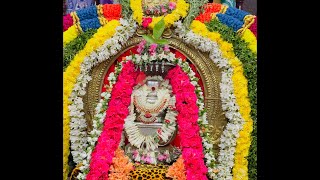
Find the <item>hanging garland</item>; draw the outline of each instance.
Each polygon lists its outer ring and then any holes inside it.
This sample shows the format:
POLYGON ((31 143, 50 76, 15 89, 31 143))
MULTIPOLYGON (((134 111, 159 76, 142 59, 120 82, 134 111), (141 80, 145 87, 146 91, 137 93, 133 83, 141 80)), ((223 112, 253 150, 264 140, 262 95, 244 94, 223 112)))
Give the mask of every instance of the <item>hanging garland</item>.
POLYGON ((250 46, 241 38, 235 33, 226 26, 222 24, 216 20, 212 20, 210 23, 206 24, 207 28, 211 31, 218 31, 223 39, 233 44, 234 52, 238 58, 242 61, 245 75, 248 80, 248 87, 251 109, 251 116, 254 122, 253 130, 251 135, 252 141, 248 158, 248 167, 249 179, 257 179, 257 164, 256 160, 257 146, 257 135, 256 131, 257 113, 257 91, 256 93, 257 87, 257 57, 248 46, 250 46))
POLYGON ((138 74, 139 73, 135 72, 134 65, 131 61, 128 61, 123 63, 125 63, 116 83, 112 90, 111 94, 111 98, 109 103, 109 107, 106 112, 106 117, 102 131, 99 137, 96 145, 91 155, 89 171, 86 177, 87 180, 95 180, 100 178, 104 179, 108 179, 108 172, 114 156, 114 152, 118 147, 120 143, 124 120, 129 114, 128 106, 130 105, 130 97, 134 86, 136 82, 135 80, 138 74))
POLYGON ((103 39, 108 39, 112 33, 115 29, 117 21, 111 21, 106 25, 99 31, 89 40, 83 50, 79 51, 64 73, 63 88, 64 86, 63 107, 64 116, 63 124, 64 124, 63 128, 64 134, 63 138, 64 150, 64 157, 63 155, 64 163, 64 174, 67 178, 67 173, 66 169, 68 166, 69 146, 70 134, 69 136, 70 128, 70 120, 68 106, 71 102, 69 98, 79 73, 80 73, 80 65, 84 60, 88 61, 87 66, 91 64, 102 62, 104 60, 105 60, 111 55, 116 54, 115 48, 120 43, 122 46, 125 40, 132 36, 135 30, 135 25, 133 21, 121 20, 120 18, 120 22, 124 27, 118 27, 117 29, 118 33, 117 38, 108 40, 98 49, 96 49, 100 44, 103 39), (95 58, 98 58, 98 61, 95 61, 95 58), (104 34, 103 36, 99 35, 102 33, 104 34), (109 46, 115 44, 116 46, 109 46), (94 51, 93 50, 97 50, 97 53, 94 51))
MULTIPOLYGON (((235 154, 235 161, 234 166, 232 170, 234 179, 248 179, 247 170, 247 161, 246 157, 248 156, 248 152, 250 145, 251 141, 250 136, 252 129, 253 122, 250 115, 251 108, 250 107, 250 103, 248 97, 247 79, 244 77, 243 70, 241 62, 234 54, 232 44, 224 41, 219 37, 217 41, 221 48, 223 56, 227 58, 230 64, 234 69, 234 73, 232 77, 234 84, 234 91, 241 116, 244 118, 245 122, 243 129, 239 132, 240 136, 237 140, 237 144, 235 154)), ((195 32, 199 34, 209 34, 212 33, 208 31, 204 24, 198 21, 194 21, 191 25, 191 29, 195 32)), ((215 38, 211 40, 216 40, 215 38)))
MULTIPOLYGON (((239 133, 238 133, 241 128, 242 120, 241 116, 238 111, 239 108, 230 106, 231 105, 236 105, 236 103, 232 101, 235 101, 235 97, 232 93, 232 89, 230 89, 232 84, 231 75, 234 81, 234 76, 244 76, 238 73, 232 76, 233 69, 228 65, 229 62, 223 58, 221 58, 221 53, 218 46, 215 42, 195 34, 191 31, 187 32, 185 28, 182 27, 181 23, 176 23, 177 28, 176 33, 180 34, 180 38, 182 38, 186 43, 191 44, 195 47, 205 52, 210 52, 210 56, 219 67, 224 69, 221 83, 225 83, 228 86, 224 86, 221 84, 221 93, 228 92, 225 94, 221 94, 221 101, 228 106, 222 106, 224 110, 228 110, 226 116, 230 121, 222 135, 221 140, 220 148, 221 148, 218 159, 219 163, 218 168, 219 169, 218 178, 228 179, 229 178, 238 178, 239 176, 245 179, 248 178, 243 174, 235 174, 237 168, 233 171, 235 176, 232 176, 230 172, 233 166, 233 154, 236 152, 234 147, 236 144, 235 142, 236 138, 234 137, 239 137, 239 133), (229 145, 226 144, 227 141, 230 141, 229 145), (206 46, 201 46, 201 44, 206 44, 206 46), (232 123, 237 123, 233 125, 232 123), (231 134, 235 134, 231 136, 231 134), (224 156, 220 155, 224 154, 224 156), (227 150, 227 152, 224 151, 227 150)), ((250 144, 250 139, 242 139, 242 143, 240 147, 248 147, 250 144)), ((243 128, 242 132, 246 132, 246 134, 250 134, 250 129, 243 128)), ((244 109, 244 104, 240 104, 244 101, 238 102, 239 106, 242 107, 239 109, 244 109)), ((244 123, 249 126, 252 125, 249 120, 249 123, 244 123)), ((246 166, 239 166, 245 169, 246 166)), ((233 52, 231 51, 224 51, 227 52, 233 52)), ((211 36, 207 34, 209 37, 211 36)), ((199 26, 196 27, 199 28, 199 26)))
POLYGON ((79 34, 79 36, 66 45, 63 49, 63 68, 64 70, 67 68, 71 61, 77 53, 78 52, 82 49, 83 49, 88 40, 98 31, 95 29, 91 29, 83 33, 79 34))
POLYGON ((106 112, 108 108, 108 104, 110 100, 112 90, 116 82, 116 80, 123 67, 123 63, 118 63, 115 67, 115 71, 109 74, 108 79, 109 84, 107 89, 106 92, 101 93, 101 98, 95 109, 95 115, 92 121, 92 124, 93 128, 89 133, 89 135, 87 139, 88 141, 88 146, 86 149, 86 154, 84 158, 81 163, 82 165, 79 169, 81 170, 80 171, 77 177, 80 180, 85 179, 85 177, 89 171, 89 163, 91 158, 91 154, 101 133, 103 128, 103 124, 106 117, 106 112))
POLYGON ((77 96, 78 94, 82 96, 86 93, 81 89, 85 88, 79 78, 89 82, 92 78, 88 76, 78 76, 81 72, 80 67, 86 65, 82 62, 86 62, 85 60, 86 56, 92 53, 92 50, 96 50, 100 46, 108 39, 112 37, 116 33, 116 28, 120 23, 114 20, 110 22, 104 26, 98 29, 97 33, 89 40, 83 50, 80 51, 74 58, 64 73, 64 92, 66 103, 67 108, 70 113, 66 118, 70 118, 70 134, 71 148, 74 162, 78 164, 82 160, 81 153, 82 155, 86 146, 86 139, 81 137, 86 137, 86 119, 82 116, 85 114, 78 109, 83 109, 82 98, 77 96))
MULTIPOLYGON (((87 136, 86 131, 85 117, 83 115, 83 102, 81 97, 86 93, 85 89, 87 84, 91 79, 89 72, 91 68, 104 61, 111 56, 116 54, 120 50, 122 46, 129 37, 133 35, 134 28, 135 26, 132 20, 130 24, 127 20, 120 20, 121 25, 113 29, 115 32, 113 37, 105 41, 97 50, 92 52, 89 56, 85 57, 81 65, 80 72, 71 94, 69 97, 72 103, 70 104, 69 108, 71 120, 71 136, 70 136, 72 151, 74 162, 78 163, 82 161, 85 148, 87 146, 86 137, 87 136)), ((108 24, 112 22, 111 20, 108 24)))

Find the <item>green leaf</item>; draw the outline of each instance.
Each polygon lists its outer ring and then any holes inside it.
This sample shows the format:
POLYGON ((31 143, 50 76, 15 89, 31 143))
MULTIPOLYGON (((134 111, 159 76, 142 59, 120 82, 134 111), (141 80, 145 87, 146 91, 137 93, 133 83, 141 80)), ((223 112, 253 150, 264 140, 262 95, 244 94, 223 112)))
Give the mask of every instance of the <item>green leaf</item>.
POLYGON ((161 36, 165 28, 165 23, 163 17, 159 22, 155 24, 153 31, 153 36, 155 39, 159 39, 161 36))
POLYGON ((155 39, 152 37, 148 35, 142 35, 142 36, 147 42, 151 44, 155 43, 155 39))
POLYGON ((155 39, 155 43, 160 45, 164 45, 169 43, 168 40, 164 39, 155 39))

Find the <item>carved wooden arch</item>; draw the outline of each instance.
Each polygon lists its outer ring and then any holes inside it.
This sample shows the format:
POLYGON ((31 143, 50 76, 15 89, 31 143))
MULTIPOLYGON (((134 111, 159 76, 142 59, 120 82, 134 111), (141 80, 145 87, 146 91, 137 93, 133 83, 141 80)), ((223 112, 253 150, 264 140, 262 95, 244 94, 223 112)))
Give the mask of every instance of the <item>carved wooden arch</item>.
MULTIPOLYGON (((208 54, 200 52, 193 47, 190 47, 185 44, 179 39, 175 37, 173 38, 168 39, 170 47, 179 51, 187 57, 195 66, 200 75, 203 82, 204 88, 205 102, 205 106, 207 110, 207 119, 210 125, 210 132, 214 145, 215 153, 219 152, 218 151, 218 145, 220 137, 224 127, 227 123, 225 116, 221 107, 220 92, 219 85, 221 81, 221 72, 219 69, 208 56, 208 54)), ((96 105, 99 101, 104 78, 110 66, 115 62, 118 57, 129 49, 137 45, 143 38, 138 36, 134 36, 128 40, 121 50, 114 56, 101 63, 97 66, 92 69, 90 73, 91 73, 92 80, 88 83, 86 95, 83 97, 85 114, 88 126, 88 131, 91 131, 92 127, 92 121, 94 114, 96 105)))

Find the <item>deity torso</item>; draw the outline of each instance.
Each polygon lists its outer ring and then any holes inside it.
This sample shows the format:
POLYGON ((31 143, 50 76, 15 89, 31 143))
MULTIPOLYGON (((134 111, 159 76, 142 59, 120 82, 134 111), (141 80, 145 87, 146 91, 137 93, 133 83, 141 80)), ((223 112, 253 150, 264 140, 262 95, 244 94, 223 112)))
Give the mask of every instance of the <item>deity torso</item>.
MULTIPOLYGON (((148 77, 146 81, 142 86, 138 86, 133 92, 131 97, 130 114, 125 122, 125 127, 126 135, 130 144, 127 147, 126 153, 130 152, 136 154, 140 152, 144 155, 152 157, 156 154, 167 153, 169 155, 173 150, 170 142, 174 139, 177 128, 175 120, 177 114, 175 110, 175 96, 172 96, 171 87, 168 81, 163 81, 160 75, 155 77, 148 77)), ((134 158, 138 161, 140 160, 140 156, 134 158)), ((151 163, 157 161, 151 159, 151 163)))

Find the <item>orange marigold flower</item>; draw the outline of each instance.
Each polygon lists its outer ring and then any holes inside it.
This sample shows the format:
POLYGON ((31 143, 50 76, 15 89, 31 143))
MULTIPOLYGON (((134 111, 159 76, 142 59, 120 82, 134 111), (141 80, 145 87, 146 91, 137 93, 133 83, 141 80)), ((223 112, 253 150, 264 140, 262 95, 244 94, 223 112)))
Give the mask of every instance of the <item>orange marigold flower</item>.
POLYGON ((103 7, 103 14, 105 18, 109 21, 114 19, 119 20, 121 16, 121 5, 119 4, 104 4, 103 7))
POLYGON ((166 177, 168 177, 172 178, 176 180, 186 180, 185 169, 183 161, 184 161, 182 155, 177 159, 177 161, 170 166, 166 175, 166 177))

